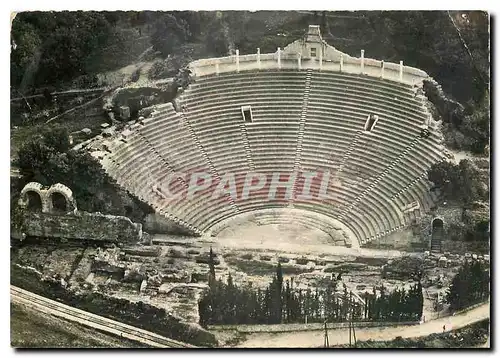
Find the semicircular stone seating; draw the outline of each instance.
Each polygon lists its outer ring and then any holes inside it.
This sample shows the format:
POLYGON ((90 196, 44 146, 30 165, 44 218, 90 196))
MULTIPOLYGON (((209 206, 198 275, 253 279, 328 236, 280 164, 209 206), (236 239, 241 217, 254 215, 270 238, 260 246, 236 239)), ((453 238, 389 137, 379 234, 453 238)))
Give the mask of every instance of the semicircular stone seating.
MULTIPOLYGON (((176 100, 179 112, 170 104, 158 105, 152 115, 130 132, 115 140, 109 154, 102 159, 103 168, 121 185, 171 219, 200 234, 229 217, 260 210, 288 207, 311 211, 336 219, 350 229, 361 245, 407 226, 403 207, 417 201, 422 211, 427 211, 433 204, 426 178, 427 171, 433 163, 444 160, 438 133, 431 127, 431 135, 425 139, 420 136, 421 125, 428 122, 429 114, 424 104, 425 98, 418 96, 411 85, 367 76, 307 69, 303 70, 269 70, 221 73, 198 77, 176 100), (282 191, 272 200, 268 199, 269 183, 243 201, 241 195, 245 174, 249 172, 263 173, 269 178, 276 172, 290 175, 306 171, 329 172, 331 177, 328 187, 331 198, 305 201, 287 198, 282 191), (210 173, 212 180, 210 188, 190 198, 166 200, 161 189, 162 182, 172 174, 182 174, 169 186, 172 193, 187 191, 191 172, 210 173), (213 199, 213 189, 228 173, 235 174, 237 197, 226 195, 213 199), (365 121, 370 114, 378 114, 379 120, 371 132, 364 131, 365 121), (241 115, 241 106, 251 106, 253 123, 245 123, 241 115)), ((316 183, 311 189, 312 193, 319 191, 316 183)))

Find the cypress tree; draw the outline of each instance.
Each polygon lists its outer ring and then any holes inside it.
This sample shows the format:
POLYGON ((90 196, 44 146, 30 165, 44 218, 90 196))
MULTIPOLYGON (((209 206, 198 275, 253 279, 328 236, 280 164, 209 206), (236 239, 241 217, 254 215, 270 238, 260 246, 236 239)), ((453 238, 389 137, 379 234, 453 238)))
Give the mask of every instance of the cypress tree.
POLYGON ((347 320, 347 314, 348 316, 350 302, 349 301, 349 295, 346 284, 344 282, 343 289, 344 289, 342 298, 342 302, 341 319, 343 321, 347 320))
POLYGON ((417 295, 418 299, 417 300, 417 319, 419 319, 420 320, 423 315, 423 306, 424 300, 422 286, 420 279, 417 284, 417 295))
POLYGON ((277 268, 276 271, 275 294, 275 311, 276 309, 275 316, 275 323, 280 323, 282 322, 283 300, 282 294, 283 284, 283 275, 282 270, 281 263, 278 262, 277 268))
POLYGON ((363 295, 363 298, 365 302, 363 315, 363 319, 367 319, 368 317, 368 312, 370 295, 369 295, 368 291, 365 291, 363 295))
POLYGON ((215 281, 215 269, 214 256, 213 252, 212 247, 210 247, 209 256, 209 286, 213 286, 212 285, 215 281))
POLYGON ((288 322, 290 321, 291 311, 291 298, 290 285, 290 281, 288 280, 286 281, 285 296, 284 304, 285 310, 285 321, 288 322))

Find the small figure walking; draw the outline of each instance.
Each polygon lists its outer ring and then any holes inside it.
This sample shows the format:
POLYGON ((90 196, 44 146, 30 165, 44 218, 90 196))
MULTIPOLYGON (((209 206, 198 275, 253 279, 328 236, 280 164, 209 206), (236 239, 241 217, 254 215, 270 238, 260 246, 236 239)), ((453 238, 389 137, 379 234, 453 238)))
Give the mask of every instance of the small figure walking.
POLYGON ((443 334, 445 331, 446 327, 447 326, 443 325, 443 334))

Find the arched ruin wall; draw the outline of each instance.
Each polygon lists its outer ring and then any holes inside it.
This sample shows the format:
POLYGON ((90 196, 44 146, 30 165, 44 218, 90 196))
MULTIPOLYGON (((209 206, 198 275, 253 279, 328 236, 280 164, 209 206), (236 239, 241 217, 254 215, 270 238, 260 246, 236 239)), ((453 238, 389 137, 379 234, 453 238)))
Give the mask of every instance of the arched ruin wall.
POLYGON ((122 216, 107 215, 99 213, 78 212, 76 208, 76 203, 73 197, 71 189, 62 184, 54 184, 48 189, 43 187, 40 183, 33 182, 27 184, 22 190, 19 202, 20 207, 26 207, 27 203, 26 194, 31 191, 38 193, 42 201, 42 212, 35 212, 28 210, 23 211, 23 218, 22 233, 28 236, 54 238, 75 239, 120 242, 137 242, 142 240, 142 224, 132 222, 129 218, 122 216), (66 198, 68 211, 64 214, 59 213, 52 211, 51 195, 54 193, 60 193, 66 198))

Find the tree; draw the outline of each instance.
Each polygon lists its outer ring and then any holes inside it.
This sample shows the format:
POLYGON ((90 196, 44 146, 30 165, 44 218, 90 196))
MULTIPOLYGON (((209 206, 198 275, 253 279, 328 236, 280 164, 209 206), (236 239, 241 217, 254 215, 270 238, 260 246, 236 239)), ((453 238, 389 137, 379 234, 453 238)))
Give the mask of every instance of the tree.
POLYGON ((417 284, 417 289, 416 287, 417 295, 417 303, 416 307, 417 311, 417 319, 419 319, 422 317, 423 313, 423 307, 424 299, 423 294, 421 281, 419 280, 417 284))
POLYGON ((464 120, 459 129, 468 140, 468 146, 463 149, 467 149, 479 154, 484 153, 486 145, 489 145, 490 135, 490 96, 488 91, 485 91, 481 101, 476 107, 473 103, 469 103, 469 107, 471 108, 471 114, 465 116, 464 120))
POLYGON ((11 83, 22 92, 33 87, 59 85, 72 80, 80 76, 94 75, 101 71, 110 69, 110 65, 123 66, 127 58, 119 51, 126 51, 124 44, 125 39, 114 24, 117 18, 127 18, 127 13, 111 13, 93 11, 63 12, 35 12, 19 12, 13 22, 11 35, 14 46, 11 55, 11 83))
POLYGON ((12 39, 11 62, 11 83, 21 85, 19 90, 24 91, 27 87, 31 85, 34 80, 34 75, 37 69, 39 57, 41 50, 42 41, 36 28, 34 25, 21 19, 17 21, 13 21, 12 28, 12 39))
POLYGON ((446 302, 449 303, 452 310, 457 310, 462 309, 472 304, 482 301, 489 296, 489 271, 487 266, 479 261, 471 262, 467 262, 461 267, 459 271, 454 277, 448 289, 446 297, 446 302))
POLYGON ((457 202, 464 206, 468 206, 475 201, 482 199, 486 199, 487 193, 483 191, 479 172, 470 160, 464 159, 457 165, 447 161, 433 164, 428 173, 428 179, 434 183, 442 192, 446 201, 457 202))
POLYGON ((216 281, 215 270, 214 254, 213 253, 212 247, 210 245, 209 258, 209 286, 212 286, 215 281, 216 281))
POLYGON ((62 159, 60 158, 60 154, 66 151, 69 147, 69 136, 67 130, 59 126, 54 126, 41 129, 39 134, 32 137, 19 148, 17 162, 21 176, 23 177, 22 185, 24 186, 28 181, 38 181, 46 185, 51 185, 50 181, 51 177, 59 177, 57 166, 65 166, 62 159))
POLYGON ((165 13, 163 16, 156 20, 154 27, 154 31, 151 37, 151 42, 153 46, 154 50, 158 51, 165 57, 173 53, 177 48, 185 43, 190 35, 188 24, 182 18, 178 18, 170 13, 165 13))
POLYGON ((279 261, 276 270, 276 274, 274 294, 275 317, 276 323, 281 323, 282 319, 283 303, 283 293, 282 295, 283 287, 283 274, 281 264, 279 261))
MULTIPOLYGON (((237 287, 230 273, 226 285, 220 280, 209 286, 208 292, 200 301, 200 323, 223 324, 239 324, 254 323, 267 324, 305 322, 321 322, 325 320, 341 322, 350 319, 355 321, 360 319, 375 320, 399 320, 403 319, 416 320, 420 319, 422 313, 423 301, 422 288, 420 283, 411 286, 408 292, 403 289, 396 289, 388 294, 383 286, 380 290, 381 295, 377 298, 375 287, 372 295, 365 291, 365 299, 366 305, 363 307, 353 299, 353 295, 344 284, 342 297, 336 297, 336 281, 331 280, 325 289, 315 288, 313 292, 310 287, 306 290, 293 288, 292 281, 287 279, 284 290, 278 291, 279 284, 278 273, 280 272, 277 267, 277 274, 265 290, 252 290, 251 286, 237 287), (283 305, 279 306, 280 298, 283 305)), ((478 282, 478 286, 485 286, 483 282, 478 282)))
POLYGON ((69 150, 69 144, 67 130, 57 126, 43 128, 38 135, 33 137, 22 145, 18 152, 17 164, 22 178, 16 191, 20 192, 26 183, 33 181, 39 182, 47 187, 58 182, 67 186, 71 189, 80 210, 91 212, 100 212, 115 215, 129 215, 132 219, 141 221, 146 214, 153 212, 152 208, 133 197, 121 191, 112 178, 107 175, 99 163, 88 153, 69 150), (126 210, 130 206, 135 210, 126 210))
POLYGON ((208 52, 212 53, 215 56, 227 56, 229 48, 229 41, 227 37, 226 28, 222 20, 222 15, 221 17, 217 17, 209 24, 207 29, 205 33, 205 44, 208 52))

